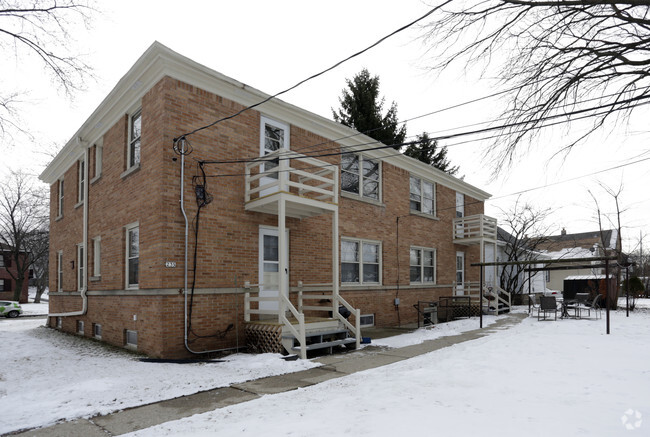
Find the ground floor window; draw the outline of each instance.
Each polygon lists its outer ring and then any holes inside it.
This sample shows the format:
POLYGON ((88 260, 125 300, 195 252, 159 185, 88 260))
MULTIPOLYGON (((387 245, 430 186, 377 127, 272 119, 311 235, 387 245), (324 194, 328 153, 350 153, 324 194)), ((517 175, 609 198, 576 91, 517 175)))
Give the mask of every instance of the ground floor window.
POLYGON ((126 226, 126 288, 138 288, 139 282, 139 227, 137 223, 126 226))
POLYGON ((380 283, 381 260, 381 243, 374 241, 347 238, 341 240, 341 279, 342 283, 351 284, 376 284, 380 283))
POLYGON ((436 253, 434 249, 428 248, 412 247, 410 250, 410 282, 415 284, 422 283, 435 283, 435 261, 436 253))

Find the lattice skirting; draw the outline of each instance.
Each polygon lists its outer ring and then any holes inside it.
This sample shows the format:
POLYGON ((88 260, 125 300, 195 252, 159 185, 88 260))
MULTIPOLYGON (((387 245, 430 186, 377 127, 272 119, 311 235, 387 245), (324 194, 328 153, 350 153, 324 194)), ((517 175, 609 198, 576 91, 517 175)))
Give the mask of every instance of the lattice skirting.
POLYGON ((245 328, 246 341, 249 348, 256 352, 265 353, 285 353, 281 340, 282 334, 282 325, 260 324, 247 324, 245 328))

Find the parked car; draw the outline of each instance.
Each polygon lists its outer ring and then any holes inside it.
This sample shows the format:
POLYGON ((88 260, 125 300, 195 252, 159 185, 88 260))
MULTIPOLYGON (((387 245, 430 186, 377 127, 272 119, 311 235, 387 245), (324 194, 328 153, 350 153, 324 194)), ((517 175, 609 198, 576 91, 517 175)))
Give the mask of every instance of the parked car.
POLYGON ((14 318, 19 316, 23 311, 21 306, 19 302, 13 301, 0 301, 0 316, 4 316, 10 318, 14 318))

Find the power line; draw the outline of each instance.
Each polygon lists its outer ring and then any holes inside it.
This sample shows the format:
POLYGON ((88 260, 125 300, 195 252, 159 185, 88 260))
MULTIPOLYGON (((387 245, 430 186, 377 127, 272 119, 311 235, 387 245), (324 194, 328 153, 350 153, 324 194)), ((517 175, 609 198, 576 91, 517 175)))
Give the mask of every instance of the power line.
POLYGON ((342 64, 370 50, 380 44, 384 41, 416 24, 451 2, 453 0, 448 0, 443 3, 435 7, 420 17, 385 36, 369 46, 359 51, 336 63, 330 67, 311 76, 286 89, 266 98, 259 102, 249 106, 229 116, 225 117, 181 135, 174 139, 175 144, 179 140, 205 129, 209 128, 224 121, 234 118, 247 111, 263 104, 298 87, 303 84, 324 74, 336 68, 342 64))

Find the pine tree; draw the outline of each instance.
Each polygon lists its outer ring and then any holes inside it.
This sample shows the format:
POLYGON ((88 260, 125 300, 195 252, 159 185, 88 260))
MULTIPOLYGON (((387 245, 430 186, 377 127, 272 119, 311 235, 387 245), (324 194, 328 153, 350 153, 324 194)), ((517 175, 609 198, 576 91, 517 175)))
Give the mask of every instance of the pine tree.
POLYGON ((392 145, 395 149, 399 150, 406 136, 406 125, 398 127, 397 110, 397 105, 394 101, 384 116, 382 115, 384 102, 384 98, 379 97, 379 76, 372 77, 365 67, 361 72, 354 76, 352 80, 346 78, 347 88, 342 91, 342 96, 339 101, 341 107, 338 112, 332 109, 334 120, 340 123, 353 128, 387 145, 392 145))
POLYGON ((447 157, 447 147, 438 148, 438 143, 430 138, 426 132, 421 133, 423 134, 417 136, 417 141, 409 145, 403 154, 419 160, 429 165, 431 165, 453 176, 458 172, 459 168, 458 166, 452 166, 447 157))

